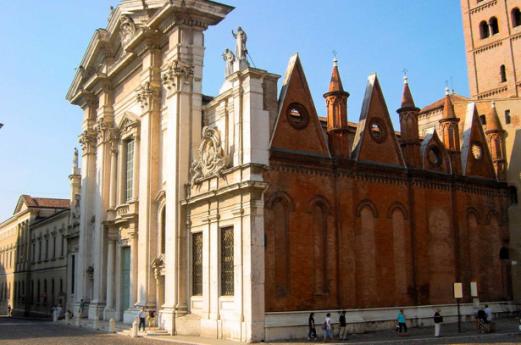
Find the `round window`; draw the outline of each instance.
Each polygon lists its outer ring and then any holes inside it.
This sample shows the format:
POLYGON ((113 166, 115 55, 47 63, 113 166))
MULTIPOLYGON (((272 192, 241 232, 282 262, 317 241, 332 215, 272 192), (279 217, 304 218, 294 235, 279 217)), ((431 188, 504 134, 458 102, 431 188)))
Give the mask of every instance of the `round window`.
POLYGON ((304 106, 298 103, 293 103, 289 105, 286 111, 286 114, 288 121, 291 125, 293 127, 297 129, 303 129, 308 125, 309 121, 309 116, 304 106))
POLYGON ((475 160, 479 160, 482 158, 483 154, 483 149, 480 143, 473 143, 471 147, 472 154, 475 160))
POLYGON ((386 134, 385 126, 381 120, 374 118, 376 119, 372 119, 369 125, 369 130, 370 134, 374 141, 378 143, 380 143, 384 141, 386 137, 387 132, 386 134))
POLYGON ((428 151, 427 158, 430 164, 435 167, 439 167, 440 166, 442 161, 441 156, 439 149, 435 146, 433 146, 428 149, 428 151))

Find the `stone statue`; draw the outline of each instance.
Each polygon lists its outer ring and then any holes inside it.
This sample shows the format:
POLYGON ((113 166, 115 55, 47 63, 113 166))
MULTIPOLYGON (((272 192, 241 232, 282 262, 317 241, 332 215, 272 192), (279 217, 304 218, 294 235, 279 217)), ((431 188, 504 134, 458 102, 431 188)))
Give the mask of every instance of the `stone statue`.
POLYGON ((78 149, 76 148, 74 148, 73 163, 73 168, 77 168, 79 167, 78 154, 78 149))
POLYGON ((230 49, 226 49, 222 55, 225 62, 225 77, 227 77, 234 72, 234 63, 236 59, 234 54, 233 53, 230 49))
POLYGON ((236 57, 239 62, 246 61, 247 61, 247 57, 246 56, 248 52, 246 47, 247 37, 246 32, 239 26, 236 34, 232 29, 232 34, 233 36, 236 40, 236 57))

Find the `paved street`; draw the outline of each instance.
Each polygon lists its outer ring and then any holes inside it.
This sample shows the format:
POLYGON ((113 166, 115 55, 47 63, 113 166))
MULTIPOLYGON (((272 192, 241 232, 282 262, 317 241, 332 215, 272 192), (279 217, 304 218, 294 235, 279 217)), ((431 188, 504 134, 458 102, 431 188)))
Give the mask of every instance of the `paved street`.
MULTIPOLYGON (((137 344, 164 345, 169 343, 184 344, 224 345, 237 344, 232 342, 194 337, 152 337, 134 339, 124 336, 94 331, 90 328, 58 325, 48 321, 0 318, 0 345, 88 345, 102 345, 137 344)), ((419 329, 410 329, 410 335, 406 337, 397 337, 393 331, 372 332, 365 334, 350 335, 349 339, 343 343, 371 345, 426 344, 497 344, 505 345, 512 344, 521 344, 521 334, 517 334, 517 319, 499 320, 497 324, 497 332, 492 334, 477 334, 471 324, 464 324, 463 333, 459 334, 455 324, 445 325, 442 329, 444 336, 438 339, 432 337, 432 326, 419 329)), ((292 345, 313 343, 296 341, 289 343, 275 343, 279 345, 288 344, 292 345)))

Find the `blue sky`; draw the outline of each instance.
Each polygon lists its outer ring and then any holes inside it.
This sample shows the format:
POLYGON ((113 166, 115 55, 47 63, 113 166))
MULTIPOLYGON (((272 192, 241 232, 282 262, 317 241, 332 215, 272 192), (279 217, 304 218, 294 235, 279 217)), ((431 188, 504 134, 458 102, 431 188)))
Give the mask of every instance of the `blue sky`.
MULTIPOLYGON (((256 67, 283 76, 290 55, 299 51, 318 113, 326 114, 322 94, 326 91, 330 76, 333 51, 337 51, 344 88, 351 94, 349 101, 349 121, 358 121, 367 75, 377 71, 395 127, 398 131, 396 112, 401 98, 403 68, 407 68, 414 98, 418 106, 424 106, 441 97, 447 80, 459 94, 468 95, 465 55, 459 1, 453 0, 251 0, 224 0, 237 8, 219 25, 208 29, 205 41, 206 49, 203 92, 214 96, 222 83, 224 67, 221 56, 223 49, 235 47, 230 31, 241 25, 248 34, 248 48, 256 67)), ((24 1, 4 1, 0 15, 0 42, 3 48, 0 58, 0 121, 4 126, 0 131, 0 221, 11 215, 20 194, 50 197, 69 197, 68 176, 70 172, 73 147, 78 146, 77 139, 81 127, 82 111, 65 100, 65 95, 86 47, 95 29, 106 26, 110 6, 118 5, 116 0, 28 0, 24 1)))

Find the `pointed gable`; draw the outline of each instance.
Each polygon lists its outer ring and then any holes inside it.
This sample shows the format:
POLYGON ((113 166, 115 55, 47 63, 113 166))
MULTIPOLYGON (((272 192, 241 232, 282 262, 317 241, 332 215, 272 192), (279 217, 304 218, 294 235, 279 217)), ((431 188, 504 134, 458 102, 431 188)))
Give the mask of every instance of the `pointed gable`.
POLYGON ((447 151, 444 146, 437 133, 436 130, 432 130, 432 131, 426 134, 422 142, 421 147, 422 166, 424 170, 437 172, 440 173, 451 174, 450 158, 447 151))
POLYGON ((325 133, 322 128, 318 117, 298 54, 291 57, 280 94, 278 115, 270 145, 272 150, 286 151, 328 157, 330 156, 325 137, 325 133))
POLYGON ((353 159, 363 161, 372 161, 389 165, 404 166, 404 161, 393 127, 380 85, 375 73, 369 76, 361 112, 359 124, 354 138, 352 155, 353 159))
POLYGON ((473 176, 494 179, 496 178, 492 162, 485 135, 479 119, 479 117, 475 103, 468 103, 463 133, 463 142, 461 152, 462 171, 465 176, 473 176))

